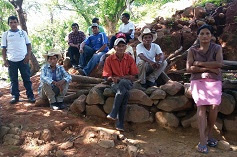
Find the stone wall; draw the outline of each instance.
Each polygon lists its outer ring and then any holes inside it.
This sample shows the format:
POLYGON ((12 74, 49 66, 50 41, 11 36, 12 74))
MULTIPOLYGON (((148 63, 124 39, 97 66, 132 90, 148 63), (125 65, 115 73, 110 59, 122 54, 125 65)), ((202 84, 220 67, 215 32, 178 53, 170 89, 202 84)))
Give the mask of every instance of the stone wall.
MULTIPOLYGON (((158 125, 172 127, 183 127, 185 128, 190 127, 197 128, 196 115, 196 107, 191 95, 189 83, 182 84, 178 82, 174 81, 168 81, 166 84, 159 87, 151 87, 147 89, 142 88, 138 83, 135 83, 133 88, 129 92, 130 96, 127 107, 125 119, 126 121, 136 123, 152 122, 156 122, 158 125)), ((102 118, 106 118, 106 116, 111 110, 113 105, 115 93, 114 93, 109 85, 99 84, 91 89, 88 95, 82 95, 75 100, 70 107, 71 111, 77 114, 81 114, 84 113, 89 116, 97 116, 102 118)), ((237 91, 225 89, 222 96, 222 102, 220 106, 220 111, 217 118, 216 127, 220 130, 233 131, 237 131, 237 109, 236 105, 237 91)))

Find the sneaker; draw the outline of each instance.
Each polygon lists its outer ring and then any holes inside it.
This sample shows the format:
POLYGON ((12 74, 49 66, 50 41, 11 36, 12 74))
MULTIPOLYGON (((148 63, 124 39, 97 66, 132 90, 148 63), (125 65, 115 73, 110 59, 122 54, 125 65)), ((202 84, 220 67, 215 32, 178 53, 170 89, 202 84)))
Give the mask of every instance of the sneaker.
POLYGON ((116 130, 124 132, 124 129, 120 128, 117 128, 116 126, 116 130))
POLYGON ((58 102, 58 106, 60 110, 62 110, 66 108, 65 104, 62 102, 58 102))
POLYGON ((11 101, 10 102, 11 104, 15 104, 15 103, 19 102, 19 97, 12 97, 11 101))
POLYGON ((51 109, 55 110, 59 110, 60 109, 57 102, 53 103, 51 103, 50 106, 51 109))
POLYGON ((86 75, 83 70, 79 68, 78 71, 80 75, 85 76, 86 76, 86 75))
POLYGON ((35 101, 36 101, 34 97, 29 97, 28 100, 30 103, 35 103, 35 101))
POLYGON ((147 80, 146 83, 147 87, 150 87, 158 85, 155 83, 157 82, 152 82, 147 80))
POLYGON ((115 121, 117 120, 109 115, 107 115, 107 119, 115 121))

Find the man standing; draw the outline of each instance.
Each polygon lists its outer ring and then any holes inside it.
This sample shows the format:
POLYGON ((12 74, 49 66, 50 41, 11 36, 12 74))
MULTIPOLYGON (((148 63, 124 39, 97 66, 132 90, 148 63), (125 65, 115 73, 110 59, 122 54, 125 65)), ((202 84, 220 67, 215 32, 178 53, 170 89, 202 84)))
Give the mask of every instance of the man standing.
POLYGON ((26 93, 29 102, 33 103, 36 101, 35 100, 32 88, 32 83, 30 79, 30 74, 29 59, 31 55, 31 45, 30 41, 26 32, 17 28, 19 23, 18 22, 18 18, 15 16, 10 16, 8 19, 8 25, 10 26, 10 30, 3 33, 2 38, 1 47, 2 45, 2 53, 4 64, 4 66, 8 67, 9 75, 11 83, 11 90, 12 98, 10 102, 12 104, 18 103, 20 94, 19 95, 18 78, 18 69, 20 70, 21 76, 23 80, 24 86, 26 89, 26 93))
POLYGON ((103 71, 103 76, 107 78, 107 80, 112 82, 112 88, 115 93, 116 93, 114 102, 112 110, 108 116, 107 117, 108 119, 115 120, 118 118, 116 125, 116 129, 120 131, 124 131, 124 117, 128 100, 129 96, 129 92, 128 92, 132 87, 132 83, 135 79, 135 75, 139 74, 138 73, 138 70, 136 66, 136 64, 134 60, 130 55, 125 53, 126 47, 126 42, 123 38, 119 38, 117 39, 116 39, 114 44, 116 53, 111 55, 106 59, 103 71))
POLYGON ((157 35, 152 33, 149 28, 145 28, 141 34, 138 38, 138 39, 141 43, 137 45, 136 49, 137 55, 137 64, 139 71, 139 77, 141 85, 146 88, 146 87, 150 87, 156 85, 156 83, 155 82, 160 75, 164 70, 168 63, 164 60, 164 56, 162 51, 159 45, 151 42, 153 42, 157 39, 157 35), (150 74, 147 76, 148 72, 150 74))
MULTIPOLYGON (((99 32, 105 32, 103 26, 100 25, 99 19, 95 17, 95 18, 92 19, 92 23, 97 23, 99 26, 99 32)), ((92 29, 91 25, 90 27, 89 25, 87 32, 88 35, 91 36, 93 34, 92 29)))
MULTIPOLYGON (((119 33, 124 33, 126 36, 126 42, 129 43, 129 40, 134 38, 135 27, 133 23, 129 21, 130 17, 131 16, 127 13, 123 13, 122 16, 121 21, 122 19, 123 24, 120 25, 119 29, 119 33)), ((112 36, 110 41, 110 45, 109 47, 111 50, 114 46, 114 41, 116 40, 116 36, 112 36)))
POLYGON ((65 70, 63 66, 57 65, 58 60, 61 58, 61 54, 55 50, 50 50, 47 54, 43 55, 47 62, 42 68, 40 77, 39 96, 43 99, 48 99, 50 103, 50 107, 54 110, 63 109, 64 107, 63 100, 68 88, 70 82, 72 78, 71 77, 65 70))
POLYGON ((85 34, 81 31, 79 31, 79 25, 77 23, 73 23, 71 27, 72 27, 72 31, 68 36, 68 44, 69 46, 68 51, 70 59, 71 65, 72 63, 73 68, 77 69, 78 68, 78 64, 80 55, 79 51, 80 45, 85 39, 86 38, 85 34))
POLYGON ((103 55, 108 51, 108 47, 107 46, 108 40, 106 34, 102 32, 101 34, 98 27, 99 27, 97 23, 93 23, 91 27, 92 27, 93 35, 92 35, 89 37, 81 44, 80 49, 81 56, 79 61, 79 65, 80 67, 79 72, 81 75, 85 75, 88 76, 94 68, 99 62, 102 55, 103 55), (89 61, 87 65, 87 63, 88 59, 89 61))

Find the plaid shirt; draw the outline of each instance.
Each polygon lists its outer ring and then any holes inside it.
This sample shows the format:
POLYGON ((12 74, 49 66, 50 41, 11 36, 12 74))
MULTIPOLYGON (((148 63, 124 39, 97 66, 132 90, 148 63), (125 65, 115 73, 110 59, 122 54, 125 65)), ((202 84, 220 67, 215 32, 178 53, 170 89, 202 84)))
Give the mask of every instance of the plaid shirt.
POLYGON ((78 33, 76 34, 73 32, 71 32, 68 36, 68 44, 71 43, 75 44, 79 44, 83 42, 84 41, 86 37, 84 33, 82 31, 78 31, 78 33))
MULTIPOLYGON (((53 74, 52 69, 51 69, 49 64, 46 64, 42 67, 41 72, 40 79, 40 83, 38 91, 39 93, 41 89, 43 84, 46 83, 50 85, 52 85, 53 79, 52 80, 53 74)), ((56 80, 59 81, 63 79, 68 83, 72 80, 72 79, 71 75, 67 73, 63 67, 59 65, 56 65, 56 80)))

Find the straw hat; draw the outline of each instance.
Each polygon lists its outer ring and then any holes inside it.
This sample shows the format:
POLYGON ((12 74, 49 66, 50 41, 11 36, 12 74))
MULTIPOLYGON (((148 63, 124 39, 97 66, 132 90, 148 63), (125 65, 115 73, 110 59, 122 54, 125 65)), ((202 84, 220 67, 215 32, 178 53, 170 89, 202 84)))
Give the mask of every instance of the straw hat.
POLYGON ((152 43, 153 42, 157 39, 157 34, 156 33, 152 33, 149 28, 145 28, 138 38, 139 41, 142 42, 142 37, 147 34, 151 34, 153 37, 152 43))
POLYGON ((60 59, 61 59, 62 56, 60 52, 58 51, 60 50, 52 49, 50 50, 45 54, 43 54, 43 57, 47 60, 49 56, 53 56, 57 55, 59 60, 60 59))

